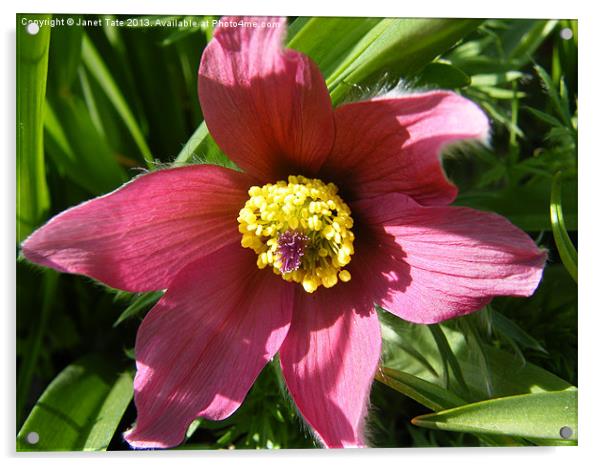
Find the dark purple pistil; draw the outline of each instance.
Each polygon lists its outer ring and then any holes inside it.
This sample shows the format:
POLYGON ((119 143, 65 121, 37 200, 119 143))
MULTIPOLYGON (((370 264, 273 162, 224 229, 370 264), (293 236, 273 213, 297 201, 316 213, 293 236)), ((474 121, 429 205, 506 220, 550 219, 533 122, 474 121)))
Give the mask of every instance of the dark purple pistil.
POLYGON ((281 265, 280 270, 284 273, 295 271, 300 267, 302 258, 309 239, 307 236, 299 232, 293 230, 289 230, 279 235, 278 240, 278 251, 280 255, 281 265))

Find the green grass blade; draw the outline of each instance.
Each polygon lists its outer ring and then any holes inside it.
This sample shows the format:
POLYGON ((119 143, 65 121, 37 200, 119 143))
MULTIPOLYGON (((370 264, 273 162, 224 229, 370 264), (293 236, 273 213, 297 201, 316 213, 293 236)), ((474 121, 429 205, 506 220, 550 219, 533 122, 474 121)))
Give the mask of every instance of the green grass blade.
POLYGON ((471 85, 471 78, 459 68, 444 62, 434 62, 427 64, 418 77, 417 86, 421 87, 425 86, 429 88, 457 89, 471 85))
POLYGON ((568 234, 565 224, 562 206, 562 173, 557 173, 553 180, 550 201, 550 216, 552 227, 553 236, 562 262, 573 279, 578 282, 578 268, 577 264, 578 258, 577 252, 568 234))
POLYGON ((557 91, 551 78, 544 68, 536 64, 534 67, 542 82, 544 89, 548 94, 557 113, 561 118, 564 125, 568 128, 572 128, 572 122, 568 107, 557 91))
MULTIPOLYGON (((52 35, 52 42, 49 53, 49 84, 56 93, 64 95, 68 94, 76 78, 81 63, 83 30, 82 26, 71 25, 73 26, 60 26, 53 28, 52 35)), ((55 18, 65 21, 67 17, 78 21, 82 16, 72 16, 56 15, 55 18)))
POLYGON ((516 71, 509 71, 502 73, 495 73, 483 74, 475 75, 471 77, 471 84, 474 86, 495 86, 505 84, 514 81, 523 77, 523 73, 516 71))
POLYGON ((527 110, 539 119, 553 127, 557 127, 562 128, 563 126, 561 122, 556 118, 546 113, 531 107, 525 106, 524 108, 527 110))
POLYGON ((496 331, 525 348, 529 348, 543 353, 547 353, 544 347, 534 338, 526 332, 513 321, 498 311, 492 310, 492 324, 496 331))
POLYGON ((347 60, 338 67, 326 80, 334 105, 340 103, 354 86, 378 81, 375 75, 386 73, 389 79, 408 78, 413 76, 436 57, 447 50, 461 38, 476 28, 483 21, 479 20, 437 19, 417 19, 385 19, 373 28, 354 47, 347 60))
MULTIPOLYGON (((45 98, 48 66, 48 56, 51 27, 42 26, 37 34, 31 35, 21 23, 22 15, 17 15, 17 113, 16 117, 17 129, 16 145, 17 149, 17 197, 16 201, 17 217, 17 242, 21 242, 43 221, 50 204, 50 200, 46 178, 43 137, 44 102, 45 98)), ((49 20, 51 15, 28 15, 28 19, 49 20)))
POLYGON ((356 51, 354 55, 355 45, 363 39, 370 31, 381 23, 382 18, 333 18, 320 17, 316 18, 299 18, 292 23, 289 29, 289 40, 287 47, 297 50, 311 57, 314 62, 318 65, 323 75, 328 78, 332 78, 336 69, 342 70, 343 62, 351 63, 357 55, 356 51))
MULTIPOLYGON (((549 215, 551 190, 549 178, 540 178, 525 186, 506 187, 500 190, 489 190, 476 193, 465 193, 460 195, 454 203, 456 205, 463 205, 482 210, 493 211, 505 217, 521 229, 535 232, 544 230, 551 231, 550 213, 549 215)), ((563 197, 563 210, 565 225, 568 231, 577 231, 577 219, 577 183, 575 179, 567 179, 564 188, 565 193, 563 197)))
POLYGON ((383 367, 377 371, 375 378, 380 382, 409 397, 426 407, 434 411, 438 411, 462 405, 467 402, 452 392, 432 383, 426 381, 405 372, 396 370, 391 368, 383 367))
POLYGON ((469 395, 469 389, 463 375, 461 366, 452 350, 445 334, 438 324, 430 325, 428 327, 435 341, 441 357, 444 366, 449 366, 453 374, 461 389, 463 394, 469 395))
POLYGON ((113 327, 116 327, 124 321, 136 315, 141 312, 145 309, 153 305, 160 299, 164 292, 150 292, 148 293, 144 293, 136 297, 130 305, 123 311, 115 322, 114 321, 113 327))
POLYGON ((48 324, 55 300, 59 274, 52 269, 46 269, 42 280, 41 293, 43 298, 38 317, 34 324, 26 344, 27 351, 20 362, 17 384, 16 415, 18 426, 21 422, 23 417, 23 412, 28 399, 32 380, 38 364, 40 353, 42 350, 48 324))
POLYGON ((83 61, 90 74, 94 77, 105 93, 115 108, 131 135, 141 153, 149 168, 154 168, 154 159, 141 130, 136 120, 125 99, 104 62, 92 43, 88 37, 84 35, 83 42, 83 61))
POLYGON ((17 451, 95 451, 106 450, 133 395, 133 380, 130 372, 118 372, 113 364, 96 355, 91 355, 83 358, 69 366, 58 375, 46 389, 32 410, 17 437, 17 451), (27 443, 27 435, 35 431, 39 436, 39 441, 34 444, 27 443))
POLYGON ((484 387, 486 391, 487 397, 493 396, 493 386, 491 369, 481 336, 470 319, 461 319, 458 323, 463 330, 465 337, 469 353, 474 355, 477 363, 477 367, 480 372, 484 387))
POLYGON ((537 393, 492 399, 417 417, 412 420, 413 424, 421 427, 479 434, 492 434, 517 436, 534 439, 563 440, 560 436, 560 429, 566 426, 572 428, 573 434, 567 443, 576 443, 577 437, 577 389, 562 391, 537 393))
POLYGON ((54 163, 67 178, 87 191, 96 195, 103 194, 113 190, 127 180, 126 174, 117 162, 116 155, 109 146, 102 134, 98 131, 85 104, 78 96, 71 95, 56 98, 53 103, 47 102, 47 111, 45 124, 47 139, 47 151, 54 163))
POLYGON ((531 60, 533 54, 554 29, 558 21, 556 20, 517 20, 514 24, 502 37, 503 45, 508 58, 512 60, 516 60, 521 67, 531 60))
POLYGON ((194 160, 196 163, 209 163, 231 168, 236 168, 236 166, 219 148, 209 133, 205 122, 203 122, 194 132, 180 152, 174 161, 174 165, 179 165, 188 163, 194 160))
MULTIPOLYGON (((405 372, 431 383, 436 384, 451 391, 457 396, 468 401, 478 401, 488 398, 488 390, 483 378, 483 369, 466 341, 465 335, 457 329, 444 325, 438 325, 444 334, 450 348, 462 369, 462 375, 469 388, 468 394, 456 383, 446 386, 441 379, 441 375, 435 375, 422 364, 400 348, 399 343, 413 344, 416 351, 420 353, 439 374, 444 374, 444 368, 450 364, 442 357, 440 346, 432 336, 432 326, 411 324, 383 311, 379 316, 381 322, 383 341, 383 364, 387 367, 405 372)), ((492 346, 484 344, 482 348, 491 376, 490 384, 493 388, 493 395, 497 397, 515 395, 533 392, 564 390, 573 386, 569 382, 534 364, 526 362, 513 354, 492 346)))

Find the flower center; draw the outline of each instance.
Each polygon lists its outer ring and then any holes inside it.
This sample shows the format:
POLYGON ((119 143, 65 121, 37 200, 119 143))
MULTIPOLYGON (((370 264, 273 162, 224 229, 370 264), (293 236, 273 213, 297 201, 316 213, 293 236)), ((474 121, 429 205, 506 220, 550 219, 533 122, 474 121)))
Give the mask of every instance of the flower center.
POLYGON ((289 176, 288 180, 262 186, 254 186, 249 189, 249 199, 239 213, 239 230, 242 234, 242 247, 253 249, 258 254, 257 265, 262 269, 270 265, 275 273, 282 276, 285 280, 301 283, 307 292, 312 293, 321 285, 327 288, 334 286, 340 280, 346 282, 351 279, 350 273, 342 268, 349 264, 354 251, 353 246, 354 236, 351 230, 353 223, 350 209, 337 194, 338 188, 332 183, 326 184, 317 179, 309 179, 302 176, 289 176))

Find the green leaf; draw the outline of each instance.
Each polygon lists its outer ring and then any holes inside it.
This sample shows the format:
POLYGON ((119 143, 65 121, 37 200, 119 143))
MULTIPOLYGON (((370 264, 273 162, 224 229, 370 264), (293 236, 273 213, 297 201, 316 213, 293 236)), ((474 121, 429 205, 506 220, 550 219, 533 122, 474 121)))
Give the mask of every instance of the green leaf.
POLYGON ((231 168, 236 168, 236 166, 219 148, 209 133, 205 122, 202 122, 189 139, 176 158, 174 162, 175 165, 185 164, 193 160, 198 163, 209 163, 231 168))
POLYGON ((562 128, 563 126, 561 122, 553 116, 541 111, 531 107, 525 106, 524 108, 542 121, 554 127, 558 127, 562 128))
POLYGON ((290 26, 288 32, 289 39, 287 47, 297 50, 309 56, 318 66, 325 77, 331 76, 333 72, 345 62, 351 60, 354 47, 359 41, 381 22, 383 18, 328 18, 324 17, 312 18, 301 17, 295 20, 290 26))
MULTIPOLYGON (((523 92, 517 92, 512 89, 506 89, 497 87, 489 86, 479 86, 478 91, 494 99, 503 100, 507 100, 520 99, 526 97, 527 94, 523 92)), ((510 129, 519 127, 513 122, 510 129)), ((525 137, 521 130, 521 137, 525 137)))
MULTIPOLYGON (((389 368, 380 368, 376 374, 375 379, 384 384, 434 411, 452 408, 466 404, 465 400, 462 399, 449 390, 444 389, 437 385, 430 383, 406 373, 389 368)), ((524 445, 525 443, 519 439, 498 436, 494 437, 484 434, 480 434, 479 437, 485 444, 496 446, 509 446, 524 445)))
POLYGON ((501 313, 492 309, 491 311, 492 321, 492 326, 500 333, 523 347, 533 349, 547 354, 547 352, 540 343, 527 333, 513 321, 509 319, 501 313))
MULTIPOLYGON (((428 327, 435 341, 442 359, 442 364, 445 369, 445 373, 447 373, 447 366, 449 365, 463 393, 468 394, 469 390, 462 373, 462 368, 450 346, 445 334, 438 324, 428 325, 428 327)), ((447 385, 447 376, 445 384, 447 385)))
POLYGON ((457 67, 445 62, 434 62, 428 64, 420 74, 417 81, 417 86, 425 86, 449 89, 456 89, 465 87, 471 84, 471 77, 469 76, 457 67))
POLYGON ((459 319, 457 323, 464 334, 468 350, 470 352, 475 355, 474 356, 481 374, 481 378, 488 398, 489 397, 493 396, 493 389, 491 369, 489 365, 489 361, 486 352, 486 346, 483 341, 479 332, 475 327, 471 316, 464 319, 459 319))
MULTIPOLYGON (((523 132, 516 124, 511 117, 507 116, 503 110, 499 106, 487 101, 481 101, 480 104, 495 121, 506 127, 509 132, 523 138, 525 137, 523 132)), ((479 91, 483 89, 488 92, 483 93, 486 97, 491 90, 492 89, 483 88, 479 88, 479 91)))
POLYGON ((558 21, 556 20, 513 20, 512 25, 502 36, 503 49, 510 60, 517 60, 519 67, 531 61, 532 55, 546 38, 554 29, 558 21))
MULTIPOLYGON (((505 217, 521 229, 528 231, 548 231, 552 229, 549 212, 550 206, 551 187, 549 179, 541 179, 523 186, 508 187, 495 191, 490 189, 486 191, 460 194, 454 204, 461 205, 483 210, 492 211, 505 217)), ((567 179, 564 192, 562 196, 564 219, 567 230, 571 231, 577 229, 577 182, 573 179, 567 179)))
MULTIPOLYGON (((17 197, 16 201, 17 217, 17 242, 21 242, 26 237, 43 221, 50 204, 50 200, 46 178, 43 137, 43 117, 48 65, 48 56, 51 26, 41 26, 37 35, 29 34, 21 22, 23 15, 17 15, 17 53, 17 113, 16 117, 17 129, 16 143, 17 147, 17 197)), ((39 21, 50 20, 51 15, 27 15, 27 19, 34 19, 39 21)))
MULTIPOLYGON (((191 107, 198 107, 198 98, 196 80, 192 88, 184 88, 185 80, 180 66, 178 54, 173 49, 160 46, 160 41, 174 28, 150 28, 145 31, 133 31, 125 28, 123 34, 127 47, 127 64, 131 69, 135 89, 129 91, 140 96, 141 109, 147 117, 148 128, 147 129, 148 143, 152 145, 154 153, 159 157, 168 155, 172 158, 190 132, 186 120, 187 111, 182 108, 181 100, 191 107), (161 63, 160 73, 157 69, 157 63, 161 63)), ((197 55, 199 48, 199 38, 197 34, 197 55)), ((199 68, 197 62, 195 68, 199 68)))
MULTIPOLYGON (((52 35, 52 42, 49 53, 49 85, 52 84, 52 88, 59 94, 66 95, 74 82, 81 62, 81 56, 83 32, 83 26, 71 25, 73 26, 61 26, 53 28, 52 35)), ((66 17, 73 19, 77 22, 82 16, 70 15, 56 15, 55 19, 65 21, 66 17)))
POLYGON ((516 71, 511 71, 503 73, 495 73, 475 75, 471 77, 471 82, 473 86, 495 86, 507 83, 519 79, 523 76, 523 73, 516 71))
POLYGON ((203 419, 199 418, 192 421, 192 422, 187 429, 186 434, 185 433, 186 440, 190 439, 201 425, 203 420, 203 419))
POLYGON ((566 127, 572 128, 572 122, 570 113, 566 101, 558 93, 551 78, 544 68, 536 64, 534 67, 541 80, 543 85, 551 100, 558 115, 566 127))
POLYGON ((105 64, 101 57, 88 37, 84 34, 83 43, 83 61, 90 74, 94 77, 112 103, 125 125, 128 129, 149 168, 154 168, 154 159, 141 130, 138 125, 134 116, 121 92, 113 78, 110 71, 105 64))
POLYGON ((99 133, 84 102, 77 95, 67 95, 47 102, 45 124, 47 140, 46 149, 52 160, 62 173, 73 182, 93 194, 97 195, 109 192, 121 185, 127 178, 125 173, 118 163, 116 155, 108 145, 103 135, 99 133))
POLYGON ((561 259, 565 267, 573 279, 578 283, 578 268, 577 264, 578 258, 577 252, 568 234, 565 224, 563 213, 561 192, 562 186, 562 173, 557 173, 553 180, 550 201, 550 217, 554 239, 561 259))
POLYGON ((113 327, 117 326, 124 321, 136 315, 141 312, 145 309, 155 304, 161 297, 164 293, 159 291, 160 292, 154 292, 144 293, 136 297, 133 301, 120 315, 118 319, 114 322, 113 327))
POLYGON ((577 439, 577 389, 561 391, 536 393, 494 399, 470 404, 432 414, 422 415, 413 419, 412 423, 417 426, 451 431, 518 436, 531 439, 561 440, 560 429, 566 426, 572 429, 573 435, 566 443, 575 444, 577 439))
POLYGON ((131 372, 117 372, 115 366, 98 355, 89 355, 65 368, 51 383, 46 389, 34 407, 17 436, 17 451, 95 451, 106 450, 133 395, 133 381, 131 372), (27 441, 28 434, 36 432, 40 441, 32 444, 27 441))
POLYGON ((326 80, 334 105, 340 103, 354 86, 376 82, 385 72, 388 79, 409 78, 413 76, 435 58, 455 44, 458 40, 476 28, 483 21, 471 19, 462 20, 456 19, 389 19, 384 19, 373 28, 360 41, 356 43, 348 57, 326 80))
POLYGON ((377 371, 375 378, 380 382, 409 397, 432 410, 436 411, 462 405, 467 402, 452 392, 432 383, 426 381, 407 373, 390 368, 384 367, 377 371))
MULTIPOLYGON (((383 339, 383 366, 405 372, 428 382, 444 387, 439 374, 443 373, 444 365, 439 347, 432 334, 431 326, 413 324, 403 321, 387 312, 379 312, 383 339), (435 370, 436 375, 422 363, 403 350, 399 343, 411 345, 422 355, 435 370)), ((545 391, 554 391, 563 390, 573 387, 570 383, 543 369, 503 350, 484 344, 482 349, 491 377, 490 382, 493 396, 498 397, 545 391)), ((469 389, 468 395, 456 380, 450 380, 447 389, 459 397, 468 401, 478 401, 489 398, 487 382, 483 378, 483 369, 478 357, 467 343, 463 333, 445 324, 438 324, 444 334, 450 349, 461 368, 463 377, 469 389)))
POLYGON ((17 391, 16 412, 17 422, 20 426, 25 405, 27 402, 33 377, 39 361, 40 356, 43 352, 44 342, 44 337, 46 336, 48 324, 54 307, 59 276, 57 272, 51 269, 45 269, 41 284, 40 294, 42 299, 42 303, 39 307, 39 312, 36 316, 35 322, 31 323, 31 331, 24 346, 28 349, 23 354, 20 363, 17 381, 17 391))

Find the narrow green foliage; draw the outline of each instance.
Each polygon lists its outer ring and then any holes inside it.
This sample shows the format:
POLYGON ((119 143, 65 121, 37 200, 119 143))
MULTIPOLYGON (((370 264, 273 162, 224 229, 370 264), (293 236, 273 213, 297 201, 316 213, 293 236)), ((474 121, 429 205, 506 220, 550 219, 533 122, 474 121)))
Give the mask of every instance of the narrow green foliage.
POLYGON ((113 325, 115 327, 119 325, 126 320, 138 315, 152 306, 160 299, 164 292, 148 292, 136 296, 131 303, 120 315, 113 325))
MULTIPOLYGON (((84 32, 83 27, 74 25, 67 27, 54 27, 52 33, 52 44, 49 57, 50 64, 49 69, 49 86, 52 85, 53 91, 58 94, 64 96, 69 94, 76 79, 81 62, 82 41, 84 32)), ((77 22, 83 17, 75 15, 56 15, 55 18, 65 21, 70 18, 77 22)))
POLYGON ((498 397, 535 392, 564 390, 573 387, 570 383, 536 365, 526 362, 515 355, 493 346, 491 341, 481 341, 481 350, 486 361, 490 376, 489 382, 483 376, 483 364, 479 360, 479 354, 467 342, 467 338, 454 321, 444 324, 424 326, 405 322, 387 312, 380 312, 379 317, 381 322, 383 341, 383 365, 388 368, 404 372, 449 390, 458 397, 470 401, 480 401, 491 396, 498 397), (468 390, 458 382, 452 370, 447 369, 454 377, 446 385, 440 374, 444 374, 450 359, 456 361, 468 390), (414 350, 420 353, 436 371, 436 375, 422 363, 406 352, 400 344, 406 342, 411 343, 414 350), (433 337, 433 327, 437 336, 438 341, 433 337))
POLYGON ((498 311, 492 310, 492 325, 495 330, 505 337, 510 339, 517 344, 525 348, 532 349, 543 353, 547 353, 544 347, 534 338, 510 319, 506 317, 498 311))
POLYGON ((471 77, 469 76, 460 69, 448 63, 437 61, 427 65, 419 75, 417 81, 417 86, 431 88, 456 89, 465 87, 471 85, 471 77))
POLYGON ((516 24, 501 35, 502 46, 509 59, 518 61, 519 66, 527 64, 532 58, 534 53, 548 36, 552 33, 559 21, 553 20, 520 20, 513 23, 516 24))
POLYGON ((335 70, 343 68, 343 63, 352 61, 354 56, 354 46, 382 22, 382 18, 329 18, 325 17, 315 18, 307 18, 303 17, 295 20, 290 26, 288 32, 288 47, 299 51, 311 57, 318 65, 324 77, 332 76, 335 70))
POLYGON ((23 412, 31 386, 36 369, 40 359, 40 353, 44 351, 43 346, 55 300, 59 277, 58 273, 53 270, 48 269, 44 271, 41 292, 43 299, 36 319, 31 328, 30 334, 28 339, 24 346, 27 348, 24 352, 17 380, 17 388, 16 409, 17 425, 20 425, 23 417, 23 412))
POLYGON ((416 417, 412 420, 413 424, 422 427, 464 432, 520 436, 537 442, 537 439, 563 441, 559 431, 564 427, 569 427, 573 432, 570 439, 565 440, 564 444, 576 444, 577 436, 577 390, 538 393, 494 399, 466 405, 451 409, 416 417))
POLYGON ((480 370, 487 397, 493 396, 493 386, 491 370, 485 346, 478 329, 476 329, 473 320, 474 319, 466 318, 459 321, 460 326, 462 329, 465 337, 468 350, 474 355, 480 370))
POLYGON ((230 168, 236 168, 236 166, 219 148, 209 133, 205 122, 203 122, 188 140, 174 161, 174 165, 186 164, 192 161, 196 163, 209 163, 230 168))
POLYGON ((566 228, 563 214, 561 193, 562 185, 562 173, 558 173, 553 180, 550 202, 550 215, 554 239, 561 259, 567 270, 575 281, 578 282, 577 252, 569 236, 566 228))
POLYGON ((119 372, 114 363, 107 361, 96 355, 92 355, 83 358, 64 369, 47 388, 38 401, 17 436, 17 451, 93 451, 106 450, 124 412, 133 397, 133 380, 130 372, 119 372), (39 437, 39 441, 33 444, 28 441, 28 435, 35 432, 39 437))
POLYGON ((548 73, 540 65, 535 65, 535 69, 540 78, 545 89, 549 96, 555 111, 560 118, 563 124, 567 127, 572 127, 572 122, 569 108, 566 93, 564 92, 559 93, 556 89, 552 80, 548 73))
POLYGON ((109 70, 94 46, 88 37, 84 35, 83 44, 83 61, 87 69, 96 80, 108 97, 131 134, 149 168, 153 168, 154 159, 142 133, 126 100, 114 80, 109 70))
POLYGON ((462 393, 468 394, 469 390, 462 373, 462 369, 457 359, 450 346, 446 336, 438 324, 428 325, 428 327, 435 341, 442 359, 442 363, 446 373, 449 366, 457 382, 459 383, 462 393))
POLYGON ((419 403, 435 411, 455 407, 464 404, 466 402, 453 393, 437 385, 423 380, 410 374, 390 368, 384 367, 378 370, 376 374, 376 380, 413 399, 419 403))
POLYGON ((334 104, 339 104, 355 85, 374 83, 375 76, 384 72, 390 80, 395 80, 401 77, 406 79, 412 77, 433 59, 448 49, 460 38, 477 27, 481 21, 477 20, 416 19, 384 19, 378 24, 354 46, 350 55, 326 80, 334 104))
POLYGON ((83 101, 75 95, 68 95, 64 97, 58 97, 52 104, 49 100, 46 107, 45 132, 47 139, 47 151, 54 163, 61 172, 75 184, 95 195, 103 194, 115 189, 127 180, 125 173, 118 164, 116 156, 102 134, 100 134, 83 101))
MULTIPOLYGON (((50 199, 46 179, 43 136, 44 108, 48 66, 48 56, 51 30, 50 26, 42 26, 36 35, 29 34, 21 24, 21 15, 17 15, 17 89, 17 114, 16 118, 17 128, 17 196, 16 200, 17 214, 17 242, 23 241, 42 221, 50 205, 50 199)), ((51 15, 28 15, 28 19, 35 19, 41 21, 50 20, 51 15)))
MULTIPOLYGON (((499 213, 510 220, 514 224, 527 231, 551 230, 551 224, 549 210, 549 203, 551 192, 551 177, 546 169, 542 168, 546 172, 546 177, 537 177, 528 186, 507 187, 494 192, 483 190, 476 192, 459 194, 456 204, 499 213)), ((577 184, 576 179, 566 181, 563 206, 565 207, 564 217, 567 230, 577 230, 577 184)), ((535 169, 542 165, 538 163, 531 165, 535 169)), ((525 165, 525 171, 531 166, 525 165)))

